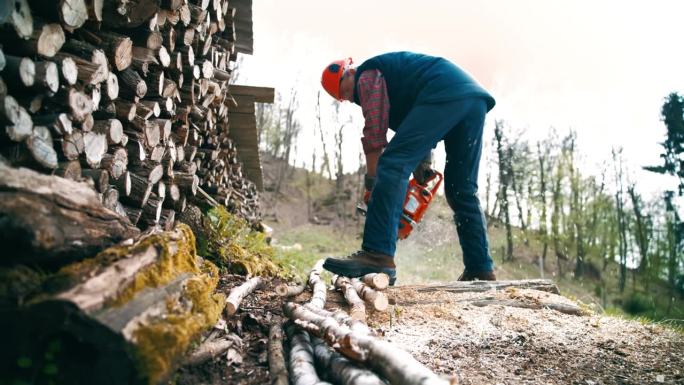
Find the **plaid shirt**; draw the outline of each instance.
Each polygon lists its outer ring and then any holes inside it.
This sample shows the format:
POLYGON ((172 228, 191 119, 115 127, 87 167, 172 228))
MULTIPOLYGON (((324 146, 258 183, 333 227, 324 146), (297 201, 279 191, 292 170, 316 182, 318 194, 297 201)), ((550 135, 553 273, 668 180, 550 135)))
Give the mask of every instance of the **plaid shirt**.
POLYGON ((386 136, 389 123, 389 111, 390 105, 385 80, 380 71, 376 69, 364 71, 359 77, 357 84, 360 103, 365 120, 365 125, 363 131, 362 144, 365 153, 381 150, 388 144, 386 136))

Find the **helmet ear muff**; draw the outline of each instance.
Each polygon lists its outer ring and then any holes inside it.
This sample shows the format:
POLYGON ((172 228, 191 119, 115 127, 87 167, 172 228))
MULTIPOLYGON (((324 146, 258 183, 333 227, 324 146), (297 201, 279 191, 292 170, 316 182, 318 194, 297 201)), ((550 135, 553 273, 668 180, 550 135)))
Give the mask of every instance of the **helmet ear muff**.
POLYGON ((345 58, 347 59, 338 60, 331 62, 324 70, 321 79, 321 83, 324 89, 335 99, 340 100, 340 85, 343 74, 353 62, 351 58, 345 58))

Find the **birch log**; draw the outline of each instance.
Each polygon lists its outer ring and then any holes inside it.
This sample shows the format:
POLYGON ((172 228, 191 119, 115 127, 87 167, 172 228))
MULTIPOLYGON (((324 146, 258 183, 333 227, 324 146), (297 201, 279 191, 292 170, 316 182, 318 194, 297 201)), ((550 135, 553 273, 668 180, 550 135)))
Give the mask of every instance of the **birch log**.
POLYGON ((260 277, 254 277, 249 279, 241 285, 232 289, 226 301, 226 312, 228 316, 232 315, 236 313, 243 298, 251 293, 261 285, 261 281, 260 277))

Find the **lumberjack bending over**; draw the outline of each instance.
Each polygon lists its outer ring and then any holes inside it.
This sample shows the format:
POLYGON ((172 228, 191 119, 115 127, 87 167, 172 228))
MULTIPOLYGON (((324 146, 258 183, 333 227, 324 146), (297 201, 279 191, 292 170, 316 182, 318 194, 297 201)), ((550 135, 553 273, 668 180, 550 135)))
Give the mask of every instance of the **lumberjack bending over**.
POLYGON ((492 96, 464 71, 446 59, 409 52, 394 52, 372 57, 357 67, 353 67, 351 58, 334 61, 324 69, 321 82, 324 89, 337 100, 353 102, 361 106, 365 120, 362 142, 366 158, 367 170, 365 184, 368 207, 361 250, 355 252, 344 258, 327 258, 323 267, 336 274, 349 277, 357 277, 370 273, 383 272, 389 275, 392 285, 397 276, 394 260, 399 223, 409 178, 412 171, 417 181, 422 184, 431 173, 429 157, 431 150, 443 139, 446 151, 445 184, 446 199, 453 211, 461 248, 463 252, 465 270, 458 280, 496 280, 489 251, 485 220, 477 195, 477 183, 485 115, 496 104, 492 96), (386 137, 388 127, 396 132, 389 144, 386 137))

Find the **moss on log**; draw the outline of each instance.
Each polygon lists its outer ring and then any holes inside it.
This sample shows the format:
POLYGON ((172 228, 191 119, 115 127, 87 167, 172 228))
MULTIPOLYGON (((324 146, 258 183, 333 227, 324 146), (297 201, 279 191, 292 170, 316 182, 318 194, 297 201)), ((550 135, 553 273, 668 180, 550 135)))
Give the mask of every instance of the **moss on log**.
POLYGON ((0 309, 0 330, 7 336, 2 337, 13 349, 5 349, 0 355, 0 361, 10 366, 1 372, 10 375, 9 382, 38 378, 44 380, 54 379, 58 383, 98 383, 157 384, 165 381, 182 360, 190 346, 202 332, 216 323, 225 304, 225 296, 215 293, 219 275, 215 264, 197 257, 194 236, 188 227, 181 224, 172 231, 149 234, 132 245, 112 247, 87 260, 64 267, 43 284, 44 292, 28 301, 28 305, 14 308, 0 309), (55 359, 46 362, 46 353, 56 344, 60 346, 60 354, 48 354, 55 359), (45 364, 59 368, 53 377, 47 376, 44 371, 45 364), (20 366, 22 362, 32 362, 29 366, 20 366))

